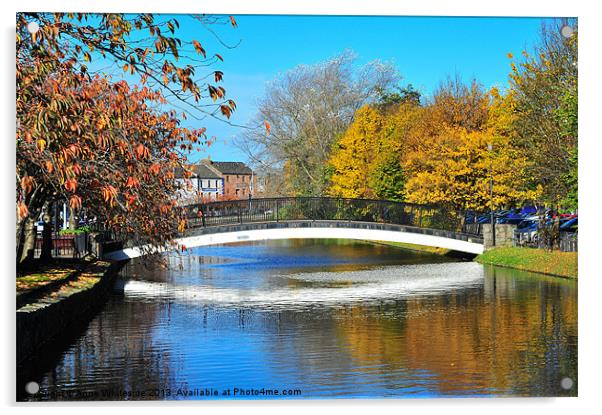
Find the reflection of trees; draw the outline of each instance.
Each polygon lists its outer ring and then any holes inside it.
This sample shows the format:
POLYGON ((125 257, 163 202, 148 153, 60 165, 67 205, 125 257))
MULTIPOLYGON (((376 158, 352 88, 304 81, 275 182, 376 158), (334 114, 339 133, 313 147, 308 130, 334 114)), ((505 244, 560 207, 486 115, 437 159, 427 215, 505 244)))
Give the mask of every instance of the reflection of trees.
MULTIPOLYGON (((48 387, 50 391, 54 391, 54 385, 60 385, 61 390, 69 389, 78 392, 94 392, 99 394, 104 390, 114 389, 116 391, 149 390, 165 388, 169 383, 170 375, 170 355, 167 348, 157 343, 153 330, 157 327, 158 311, 163 308, 151 303, 124 301, 120 298, 112 298, 105 308, 89 325, 85 336, 80 338, 64 355, 53 371, 49 372, 43 382, 41 387, 48 387)), ((104 399, 100 396, 94 399, 104 399)))
POLYGON ((385 373, 390 370, 394 370, 405 367, 405 345, 403 341, 403 334, 406 321, 403 317, 406 307, 405 302, 400 301, 395 303, 378 306, 360 306, 342 309, 337 312, 337 318, 341 320, 337 326, 337 334, 343 338, 351 355, 355 358, 360 357, 362 366, 373 367, 378 367, 381 372, 385 373))
POLYGON ((432 374, 440 392, 454 394, 489 390, 493 393, 514 393, 536 395, 557 395, 562 393, 559 387, 560 381, 565 375, 576 379, 577 330, 577 306, 575 285, 558 282, 516 278, 516 271, 497 271, 497 275, 488 277, 484 291, 464 290, 445 295, 409 299, 405 302, 407 309, 404 325, 394 319, 375 317, 374 310, 365 310, 360 307, 339 314, 338 334, 344 337, 349 345, 347 349, 360 369, 377 365, 384 365, 392 370, 404 365, 408 371, 425 371, 432 374))
POLYGON ((140 279, 145 281, 160 282, 178 283, 178 279, 182 278, 186 279, 188 284, 194 281, 194 277, 201 279, 210 279, 215 271, 206 265, 224 264, 227 260, 220 256, 201 255, 195 255, 188 253, 181 254, 177 253, 169 253, 171 254, 162 256, 161 261, 149 262, 145 261, 144 258, 139 258, 127 264, 122 273, 127 279, 140 279))
POLYGON ((267 344, 269 360, 275 375, 285 377, 292 365, 301 385, 315 385, 319 388, 335 385, 353 376, 354 369, 353 364, 345 350, 345 346, 340 339, 330 334, 336 331, 337 322, 333 318, 332 309, 319 309, 296 311, 288 310, 275 313, 268 318, 271 323, 268 327, 273 334, 271 339, 267 344))
MULTIPOLYGON (((264 367, 275 386, 314 387, 319 391, 303 391, 308 394, 333 391, 360 394, 368 391, 404 393, 404 387, 415 385, 447 395, 480 392, 549 395, 563 394, 558 385, 564 375, 576 380, 577 342, 577 305, 576 284, 569 280, 533 278, 512 270, 487 270, 484 287, 460 289, 443 294, 410 297, 389 303, 356 305, 337 309, 320 307, 281 311, 233 309, 229 311, 203 308, 194 317, 193 329, 182 330, 182 336, 169 329, 169 339, 161 329, 166 320, 173 327, 187 327, 190 315, 177 310, 171 315, 171 304, 114 298, 90 324, 86 335, 77 341, 47 377, 47 384, 69 385, 82 390, 96 391, 106 388, 153 389, 175 384, 177 375, 184 372, 181 356, 175 359, 167 352, 181 346, 175 353, 189 353, 195 346, 186 342, 188 336, 220 336, 228 356, 234 355, 239 343, 227 344, 228 335, 242 336, 263 352, 251 357, 264 367), (235 333, 212 334, 215 329, 235 333)), ((242 384, 253 379, 239 379, 242 384)))

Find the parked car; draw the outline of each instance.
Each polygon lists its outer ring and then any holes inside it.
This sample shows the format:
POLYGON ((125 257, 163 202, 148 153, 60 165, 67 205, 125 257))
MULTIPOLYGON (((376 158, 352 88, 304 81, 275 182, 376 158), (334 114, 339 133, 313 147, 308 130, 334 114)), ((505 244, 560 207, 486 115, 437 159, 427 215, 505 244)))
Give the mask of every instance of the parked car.
POLYGON ((567 220, 560 224, 560 231, 573 232, 577 231, 578 227, 578 220, 577 216, 567 220))

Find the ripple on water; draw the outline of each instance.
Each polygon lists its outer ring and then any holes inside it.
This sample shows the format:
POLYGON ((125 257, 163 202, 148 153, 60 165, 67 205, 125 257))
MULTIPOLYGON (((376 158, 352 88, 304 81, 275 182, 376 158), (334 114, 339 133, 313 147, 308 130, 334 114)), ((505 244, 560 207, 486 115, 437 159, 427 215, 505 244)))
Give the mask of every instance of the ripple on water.
POLYGON ((281 278, 291 281, 300 281, 317 285, 317 287, 292 285, 287 287, 247 289, 221 288, 208 285, 183 285, 135 280, 125 281, 122 289, 126 297, 139 299, 171 301, 188 304, 205 305, 215 305, 225 307, 266 308, 313 307, 317 305, 340 306, 350 303, 388 301, 415 295, 425 295, 441 293, 460 288, 475 287, 483 284, 483 267, 475 263, 446 263, 424 265, 392 266, 368 270, 337 272, 319 272, 276 275, 271 278, 281 278), (323 283, 339 283, 332 287, 324 287, 323 283))

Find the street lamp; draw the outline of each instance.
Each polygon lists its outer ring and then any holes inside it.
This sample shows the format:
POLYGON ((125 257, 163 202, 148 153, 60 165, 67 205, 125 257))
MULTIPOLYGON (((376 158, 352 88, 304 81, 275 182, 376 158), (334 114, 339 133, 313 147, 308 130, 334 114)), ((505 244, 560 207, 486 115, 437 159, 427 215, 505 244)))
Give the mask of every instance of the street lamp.
POLYGON ((490 180, 490 218, 491 222, 492 242, 492 246, 496 246, 495 217, 493 202, 494 202, 493 195, 493 177, 492 158, 491 153, 493 150, 493 146, 490 142, 487 145, 488 150, 490 153, 490 166, 489 170, 490 180))

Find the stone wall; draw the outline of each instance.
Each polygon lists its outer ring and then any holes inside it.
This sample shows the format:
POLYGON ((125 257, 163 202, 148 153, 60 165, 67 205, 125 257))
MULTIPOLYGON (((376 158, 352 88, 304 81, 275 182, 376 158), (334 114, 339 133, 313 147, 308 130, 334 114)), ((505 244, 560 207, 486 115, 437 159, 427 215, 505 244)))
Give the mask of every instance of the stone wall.
POLYGON ((32 358, 44 348, 52 345, 55 340, 63 336, 74 326, 86 321, 106 300, 114 282, 116 275, 125 263, 121 262, 114 262, 109 266, 99 282, 90 288, 56 300, 38 307, 24 307, 18 310, 16 314, 17 356, 17 364, 20 365, 32 358))
MULTIPOLYGON (((516 225, 508 224, 495 224, 496 242, 495 247, 509 247, 513 246, 513 242, 514 230, 516 229, 516 225)), ((485 249, 489 249, 493 247, 493 241, 492 228, 490 223, 482 225, 483 231, 483 237, 485 249)))

